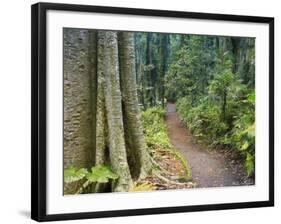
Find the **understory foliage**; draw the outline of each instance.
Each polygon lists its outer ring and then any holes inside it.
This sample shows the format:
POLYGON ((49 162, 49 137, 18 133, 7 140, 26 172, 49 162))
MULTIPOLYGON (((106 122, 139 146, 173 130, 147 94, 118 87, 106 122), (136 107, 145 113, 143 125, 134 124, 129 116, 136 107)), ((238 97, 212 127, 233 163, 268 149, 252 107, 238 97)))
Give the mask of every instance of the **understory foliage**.
POLYGON ((176 53, 176 58, 169 68, 167 79, 167 98, 176 99, 176 105, 177 111, 180 115, 183 122, 198 140, 213 147, 220 146, 238 151, 244 161, 244 166, 248 176, 250 176, 254 173, 255 153, 255 102, 254 79, 248 79, 254 75, 249 73, 254 72, 253 65, 253 53, 251 48, 248 49, 247 61, 238 60, 232 45, 228 46, 229 40, 225 38, 225 48, 217 48, 214 37, 197 37, 184 40, 189 43, 176 53), (248 70, 240 68, 244 62, 244 67, 248 66, 248 70), (176 91, 179 87, 181 91, 176 91))
POLYGON ((110 166, 104 165, 96 165, 98 166, 93 166, 90 170, 83 168, 78 169, 77 167, 73 167, 73 166, 66 169, 64 169, 64 193, 67 194, 71 192, 71 189, 68 189, 68 185, 66 184, 77 184, 82 183, 84 183, 79 185, 81 185, 76 192, 72 192, 76 194, 84 193, 88 193, 90 187, 92 186, 96 186, 99 184, 105 184, 110 182, 111 181, 116 180, 120 177, 115 173, 113 172, 110 166))
POLYGON ((166 128, 164 123, 163 120, 165 113, 165 112, 162 108, 158 107, 159 108, 155 107, 154 108, 150 108, 145 111, 144 110, 141 114, 141 118, 144 129, 146 142, 149 148, 154 149, 158 147, 159 148, 170 148, 170 144, 168 136, 166 132, 166 128))
POLYGON ((64 174, 64 179, 65 183, 69 183, 81 180, 81 179, 86 178, 88 181, 93 182, 101 183, 105 183, 109 182, 109 178, 110 179, 114 180, 118 178, 118 175, 114 173, 113 172, 109 166, 105 166, 100 165, 92 167, 90 171, 84 168, 78 169, 74 167, 71 167, 67 169, 65 169, 64 174))
MULTIPOLYGON (((185 174, 179 177, 180 181, 184 182, 191 179, 190 169, 187 164, 185 160, 177 150, 171 145, 167 132, 166 126, 164 121, 165 111, 162 107, 153 107, 141 112, 141 119, 144 130, 145 139, 150 153, 153 157, 154 152, 158 150, 165 151, 169 154, 173 155, 182 165, 184 170, 183 171, 185 174)), ((104 184, 114 180, 118 180, 119 176, 113 172, 110 166, 106 165, 98 165, 93 167, 89 170, 85 168, 70 167, 64 170, 64 180, 65 184, 73 183, 77 183, 82 180, 84 184, 82 186, 76 193, 87 193, 88 187, 92 184, 104 184)), ((133 186, 127 191, 132 192, 154 191, 157 188, 151 183, 147 182, 141 183, 135 182, 133 186)), ((67 189, 64 190, 67 192, 67 189)))
POLYGON ((146 110, 141 113, 141 118, 144 129, 145 139, 151 153, 153 153, 153 151, 160 150, 164 150, 172 154, 180 161, 184 168, 186 177, 188 179, 192 178, 191 177, 190 169, 186 161, 178 151, 178 150, 174 148, 170 142, 167 132, 167 129, 164 120, 165 115, 165 111, 163 108, 159 107, 154 107, 146 110))

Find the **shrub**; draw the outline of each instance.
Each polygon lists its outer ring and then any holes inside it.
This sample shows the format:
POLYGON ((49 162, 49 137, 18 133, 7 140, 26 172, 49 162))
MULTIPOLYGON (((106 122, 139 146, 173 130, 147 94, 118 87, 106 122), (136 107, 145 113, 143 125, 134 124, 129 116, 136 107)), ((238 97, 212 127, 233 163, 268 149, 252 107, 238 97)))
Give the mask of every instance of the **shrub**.
POLYGON ((150 150, 163 150, 173 155, 180 161, 184 168, 186 174, 186 178, 190 179, 191 175, 190 169, 187 163, 187 162, 177 150, 171 145, 167 132, 166 126, 164 120, 165 115, 165 111, 163 108, 159 107, 153 107, 155 108, 150 108, 145 111, 144 110, 141 114, 142 125, 143 125, 146 142, 150 150))
POLYGON ((221 117, 221 109, 218 102, 214 101, 211 96, 203 97, 198 100, 196 104, 192 105, 191 98, 189 97, 184 97, 177 100, 176 107, 179 114, 183 122, 189 129, 194 136, 200 141, 213 146, 220 145, 235 150, 240 154, 244 161, 244 165, 247 175, 250 176, 254 174, 255 154, 255 116, 254 118, 255 110, 255 96, 254 92, 247 93, 246 87, 245 89, 243 85, 238 86, 233 90, 229 91, 229 97, 227 101, 227 106, 225 112, 225 117, 221 117))
POLYGON ((181 118, 184 123, 189 129, 193 135, 197 137, 201 141, 206 143, 217 144, 220 137, 226 133, 227 127, 225 123, 220 121, 220 109, 216 106, 210 104, 205 100, 201 100, 201 102, 198 106, 192 107, 191 103, 189 98, 185 97, 177 101, 177 110, 181 118))

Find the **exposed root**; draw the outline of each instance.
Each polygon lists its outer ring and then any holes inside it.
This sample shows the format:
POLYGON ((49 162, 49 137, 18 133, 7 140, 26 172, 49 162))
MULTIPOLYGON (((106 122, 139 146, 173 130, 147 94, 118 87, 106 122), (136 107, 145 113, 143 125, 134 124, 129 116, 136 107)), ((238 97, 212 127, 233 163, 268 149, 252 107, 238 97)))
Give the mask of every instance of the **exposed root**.
POLYGON ((159 172, 155 171, 156 172, 153 172, 154 177, 155 176, 165 183, 177 185, 185 185, 185 183, 181 183, 176 181, 171 180, 161 175, 159 172))
POLYGON ((74 193, 77 194, 82 194, 85 190, 86 188, 90 186, 90 184, 92 184, 92 182, 90 182, 88 179, 87 181, 83 183, 81 187, 74 193))
POLYGON ((153 163, 154 168, 158 169, 160 172, 168 175, 173 175, 173 174, 165 169, 152 158, 154 157, 150 157, 151 159, 152 165, 153 163))

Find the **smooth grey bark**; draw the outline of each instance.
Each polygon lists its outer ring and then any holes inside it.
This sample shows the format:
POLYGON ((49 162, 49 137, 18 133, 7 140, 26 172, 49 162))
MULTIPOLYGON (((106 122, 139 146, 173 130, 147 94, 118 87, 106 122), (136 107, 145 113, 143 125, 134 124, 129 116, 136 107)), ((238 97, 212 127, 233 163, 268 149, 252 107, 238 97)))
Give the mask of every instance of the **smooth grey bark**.
POLYGON ((143 178, 147 176, 151 170, 151 166, 152 167, 148 150, 144 137, 143 130, 140 117, 140 113, 138 105, 137 92, 136 79, 135 58, 134 35, 133 33, 125 32, 118 33, 119 53, 120 66, 121 88, 122 93, 123 113, 123 119, 125 127, 125 134, 126 144, 130 165, 131 174, 132 174, 134 178, 143 178))

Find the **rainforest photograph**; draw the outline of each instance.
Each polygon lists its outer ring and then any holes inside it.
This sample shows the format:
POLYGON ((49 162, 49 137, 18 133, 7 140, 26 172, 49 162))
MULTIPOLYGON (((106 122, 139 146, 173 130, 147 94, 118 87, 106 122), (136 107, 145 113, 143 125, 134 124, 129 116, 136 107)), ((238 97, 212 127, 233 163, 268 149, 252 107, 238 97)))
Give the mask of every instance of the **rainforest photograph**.
POLYGON ((64 195, 73 195, 118 192, 148 192, 160 190, 187 190, 198 188, 249 186, 255 184, 255 38, 251 37, 206 35, 104 30, 77 28, 63 28, 63 166, 63 177, 64 195))

